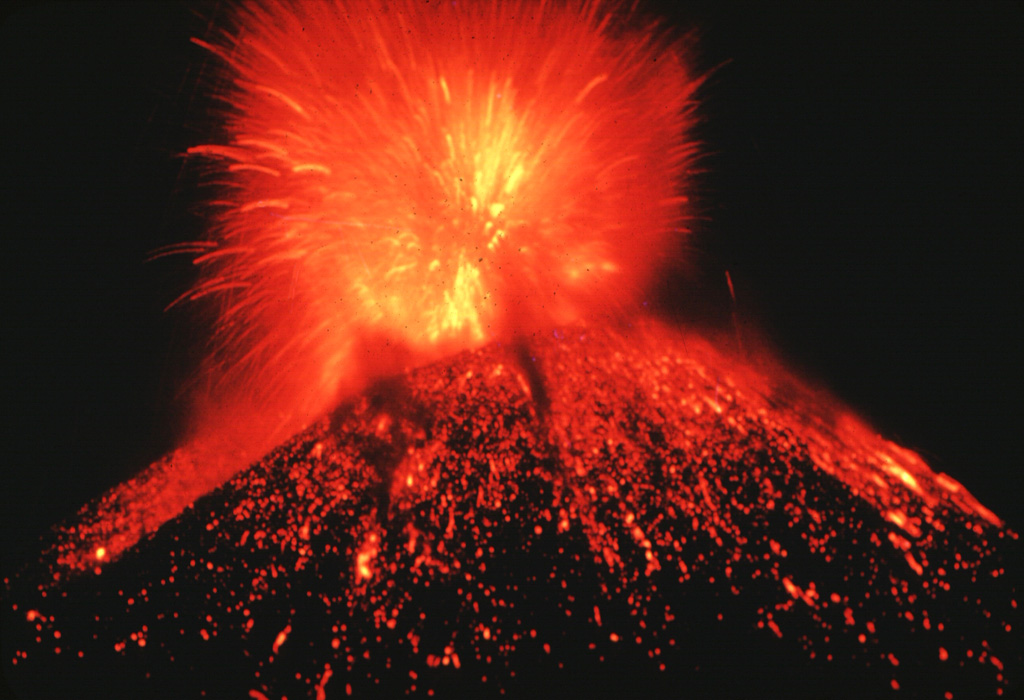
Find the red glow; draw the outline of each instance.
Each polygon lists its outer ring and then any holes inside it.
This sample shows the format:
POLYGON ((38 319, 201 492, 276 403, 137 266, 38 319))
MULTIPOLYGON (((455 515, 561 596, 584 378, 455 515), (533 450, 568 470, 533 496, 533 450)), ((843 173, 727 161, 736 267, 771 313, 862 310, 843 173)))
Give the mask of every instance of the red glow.
POLYGON ((367 534, 364 542, 355 555, 355 582, 357 585, 367 581, 373 577, 373 560, 378 555, 380 538, 376 531, 372 531, 367 534))
POLYGON ((289 624, 276 635, 272 648, 272 653, 277 654, 280 648, 287 640, 288 636, 291 631, 291 627, 289 624))
MULTIPOLYGON (((694 80, 682 69, 678 47, 621 29, 613 7, 594 2, 577 11, 528 3, 414 3, 241 7, 232 30, 200 45, 227 65, 223 138, 191 149, 222 188, 209 241, 192 244, 203 280, 184 297, 214 308, 216 337, 194 392, 196 426, 191 442, 87 507, 58 536, 54 582, 69 568, 100 571, 170 520, 200 524, 201 552, 176 539, 160 586, 176 592, 176 576, 214 584, 196 643, 216 645, 219 629, 256 640, 253 698, 265 698, 288 654, 317 659, 304 688, 322 699, 333 674, 344 675, 346 694, 364 677, 358 666, 397 638, 422 672, 486 666, 538 636, 519 615, 517 588, 493 585, 487 568, 519 551, 494 549, 492 536, 511 523, 522 549, 581 550, 560 584, 592 564, 603 577, 599 602, 567 594, 558 611, 601 628, 600 649, 650 645, 651 660, 676 643, 676 615, 657 588, 723 584, 736 596, 745 585, 769 591, 749 630, 783 643, 798 637, 790 622, 800 614, 833 636, 847 635, 895 674, 911 663, 882 644, 888 628, 931 630, 926 605, 949 594, 954 568, 980 567, 1003 523, 949 476, 934 473, 919 455, 887 440, 829 396, 809 389, 766 356, 738 361, 701 338, 630 313, 675 237, 682 209, 678 189, 691 150, 683 139, 694 80), (334 571, 327 590, 293 592, 335 625, 319 640, 291 617, 272 625, 252 613, 309 572, 334 571), (405 611, 430 584, 459 586, 442 634, 420 644, 430 623, 405 611), (496 343, 528 337, 550 405, 541 412, 525 363, 496 343), (373 393, 353 394, 384 374, 402 386, 382 409, 373 393), (341 622, 355 610, 375 632, 364 638, 341 622), (183 513, 198 497, 223 484, 200 512, 183 513), (899 609, 876 628, 870 605, 899 609), (344 395, 357 397, 326 419, 344 395), (222 579, 241 579, 225 596, 222 579)), ((164 642, 143 627, 112 644, 119 654, 164 642)), ((119 597, 131 614, 146 601, 146 588, 119 597)), ((567 647, 572 639, 537 640, 546 654, 567 647)), ((41 628, 54 621, 31 608, 25 619, 41 628)), ((1000 657, 983 657, 1001 673, 1000 657)))

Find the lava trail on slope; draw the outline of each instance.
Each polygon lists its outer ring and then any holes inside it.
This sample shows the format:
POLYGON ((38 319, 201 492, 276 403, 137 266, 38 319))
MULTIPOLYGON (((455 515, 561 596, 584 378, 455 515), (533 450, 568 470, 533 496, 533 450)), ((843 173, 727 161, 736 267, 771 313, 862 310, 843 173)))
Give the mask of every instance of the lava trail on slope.
POLYGON ((574 326, 534 340, 532 358, 547 387, 548 410, 539 413, 514 348, 491 343, 372 388, 275 450, 113 561, 94 556, 90 567, 67 567, 64 552, 100 545, 96 502, 58 529, 43 558, 4 584, 4 671, 22 697, 47 697, 73 690, 76 697, 314 697, 496 694, 715 697, 756 694, 839 697, 987 697, 1020 691, 1019 539, 954 480, 931 471, 916 454, 883 439, 827 396, 807 388, 781 368, 740 363, 697 336, 647 320, 628 330, 574 326))

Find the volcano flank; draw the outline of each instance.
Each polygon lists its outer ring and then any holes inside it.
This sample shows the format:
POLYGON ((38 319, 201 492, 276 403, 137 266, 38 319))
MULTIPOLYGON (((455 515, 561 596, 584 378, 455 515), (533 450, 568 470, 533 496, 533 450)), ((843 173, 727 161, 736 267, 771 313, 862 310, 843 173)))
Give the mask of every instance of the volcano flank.
POLYGON ((912 697, 988 697, 1020 690, 1019 538, 948 476, 932 472, 916 454, 883 439, 823 393, 807 388, 778 366, 749 366, 695 335, 646 320, 627 330, 577 326, 534 338, 528 350, 536 378, 513 347, 491 344, 377 384, 276 449, 114 559, 100 552, 111 531, 109 499, 88 504, 75 519, 57 528, 41 560, 5 582, 3 639, 7 677, 22 697, 315 697, 427 695, 598 696, 717 697, 750 694, 873 698, 897 690, 912 697))

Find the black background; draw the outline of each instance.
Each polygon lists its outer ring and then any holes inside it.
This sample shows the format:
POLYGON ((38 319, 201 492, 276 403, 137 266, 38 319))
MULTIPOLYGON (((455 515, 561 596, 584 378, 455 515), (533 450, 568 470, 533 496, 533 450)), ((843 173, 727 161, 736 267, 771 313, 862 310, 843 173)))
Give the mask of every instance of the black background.
MULTIPOLYGON (((787 358, 866 415, 886 435, 921 452, 933 468, 953 475, 1018 531, 1022 525, 1019 449, 1019 239, 1024 232, 1024 11, 1015 3, 786 4, 671 3, 658 10, 674 28, 696 30, 695 64, 708 75, 700 106, 701 174, 695 183, 699 212, 686 248, 695 271, 665 284, 660 305, 682 318, 701 323, 727 320, 730 308, 723 272, 733 276, 740 316, 759 325, 787 358)), ((190 281, 185 259, 144 262, 154 248, 201 236, 195 178, 179 155, 203 139, 207 107, 200 85, 211 66, 204 51, 188 42, 224 11, 217 5, 70 2, 22 4, 4 19, 0 41, 3 176, 0 221, 4 245, 4 359, 3 541, 5 566, 31 553, 37 533, 170 449, 180 418, 170 408, 192 344, 185 315, 162 310, 190 281)))

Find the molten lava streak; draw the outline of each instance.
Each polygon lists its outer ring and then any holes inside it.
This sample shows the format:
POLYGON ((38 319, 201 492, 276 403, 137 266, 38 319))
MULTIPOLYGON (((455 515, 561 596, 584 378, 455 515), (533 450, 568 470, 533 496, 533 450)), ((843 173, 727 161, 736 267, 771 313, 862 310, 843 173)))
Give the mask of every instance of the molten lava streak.
MULTIPOLYGON (((409 2, 242 5, 222 34, 195 42, 224 66, 222 134, 191 150, 217 187, 209 239, 176 248, 196 252, 202 279, 180 301, 207 303, 214 331, 210 352, 191 390, 196 425, 188 443, 60 526, 39 571, 5 584, 24 640, 15 641, 14 666, 30 674, 42 647, 108 665, 115 676, 159 653, 186 657, 204 691, 244 683, 251 697, 326 696, 325 688, 392 693, 433 686, 455 671, 504 686, 521 670, 517 654, 562 667, 580 646, 601 658, 638 652, 653 671, 687 667, 707 652, 691 635, 704 615, 735 616, 735 627, 818 658, 879 667, 886 687, 898 688, 916 668, 929 692, 978 685, 1003 693, 1022 663, 1010 631, 1019 624, 1014 583, 1008 583, 1001 550, 1018 538, 951 477, 933 472, 917 454, 883 439, 848 411, 763 358, 753 367, 684 332, 632 314, 654 274, 677 246, 685 199, 679 195, 692 150, 685 137, 696 80, 684 70, 680 47, 617 6, 588 1, 581 7, 529 2, 409 2), (966 659, 973 663, 951 679, 927 670, 966 659), (103 624, 76 635, 60 629, 86 618, 103 624), (182 650, 178 638, 218 653, 182 650), (226 661, 219 677, 207 657, 226 661), (733 610, 719 601, 743 593, 733 610)), ((152 683, 183 684, 182 673, 153 671, 152 683)))

